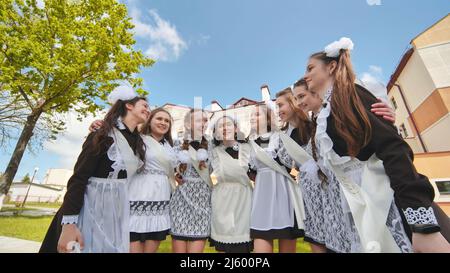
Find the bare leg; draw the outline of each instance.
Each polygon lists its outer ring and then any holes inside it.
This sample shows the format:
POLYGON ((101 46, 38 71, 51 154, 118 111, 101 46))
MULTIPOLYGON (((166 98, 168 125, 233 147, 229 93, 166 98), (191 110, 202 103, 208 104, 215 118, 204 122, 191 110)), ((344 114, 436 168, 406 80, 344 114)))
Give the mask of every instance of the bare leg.
POLYGON ((156 253, 159 247, 160 243, 160 241, 150 240, 146 240, 145 243, 144 249, 144 253, 156 253))
POLYGON ((188 242, 180 240, 172 239, 172 252, 175 253, 187 253, 188 251, 187 246, 188 242))
POLYGON ((139 242, 141 241, 137 241, 135 242, 131 242, 130 245, 130 253, 144 253, 144 243, 139 242))
POLYGON ((313 253, 327 253, 326 247, 325 246, 312 243, 310 243, 311 249, 313 253))
POLYGON ((262 239, 254 239, 254 252, 257 253, 273 253, 273 242, 272 240, 270 241, 262 239))
POLYGON ((198 240, 194 241, 188 242, 187 248, 187 252, 190 253, 203 253, 206 242, 206 240, 198 240))
POLYGON ((296 239, 288 240, 290 239, 280 239, 279 242, 279 252, 282 253, 296 253, 296 239))

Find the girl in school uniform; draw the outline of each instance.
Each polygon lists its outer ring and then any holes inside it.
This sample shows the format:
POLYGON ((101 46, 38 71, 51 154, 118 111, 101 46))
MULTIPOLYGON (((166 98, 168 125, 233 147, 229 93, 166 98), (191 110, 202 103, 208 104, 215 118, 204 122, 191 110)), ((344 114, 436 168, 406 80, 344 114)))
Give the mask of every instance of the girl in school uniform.
MULTIPOLYGON (((317 216, 318 212, 309 212, 314 209, 309 205, 313 203, 308 199, 317 197, 313 194, 308 194, 309 190, 320 184, 316 180, 316 183, 307 183, 314 180, 305 178, 306 170, 310 166, 314 166, 315 164, 314 160, 310 160, 307 164, 303 164, 300 168, 299 178, 301 190, 305 193, 303 197, 309 201, 305 201, 306 208, 305 209, 306 214, 305 225, 305 241, 310 242, 312 251, 315 253, 322 253, 327 252, 327 248, 323 244, 324 240, 319 236, 324 232, 317 232, 314 236, 311 230, 313 227, 320 226, 323 220, 321 216, 317 216), (316 214, 316 217, 312 217, 312 214, 316 214)), ((310 116, 314 113, 317 113, 320 109, 322 105, 322 101, 318 95, 318 94, 308 88, 307 84, 304 78, 303 78, 294 83, 293 88, 293 93, 298 107, 310 116)), ((371 111, 377 115, 383 117, 386 121, 395 122, 395 113, 386 103, 380 99, 377 100, 379 101, 370 106, 372 107, 371 111)))
POLYGON ((105 117, 102 128, 88 135, 76 163, 73 176, 69 179, 67 191, 62 205, 55 216, 44 239, 40 252, 71 252, 74 243, 79 243, 82 252, 88 253, 93 252, 125 253, 129 252, 129 219, 128 184, 131 178, 142 168, 145 161, 144 143, 137 130, 137 125, 144 122, 148 118, 149 110, 146 99, 138 96, 133 92, 128 92, 117 89, 110 94, 109 101, 113 105, 105 117))
MULTIPOLYGON (((322 236, 325 248, 337 252, 426 252, 450 252, 449 245, 441 234, 432 207, 434 192, 427 178, 417 172, 412 163, 413 154, 410 148, 398 134, 396 128, 371 112, 371 105, 376 102, 376 98, 360 85, 356 85, 349 52, 353 47, 352 41, 346 37, 326 47, 324 51, 313 54, 309 59, 305 79, 310 89, 318 94, 324 100, 320 112, 313 116, 314 125, 310 144, 312 157, 318 167, 306 170, 308 176, 320 181, 320 187, 316 187, 314 192, 304 194, 315 194, 311 206, 313 212, 323 212, 323 220, 320 226, 315 227, 315 232, 322 236)), ((303 149, 296 149, 300 153, 291 156, 298 162, 305 163, 308 156, 303 149)), ((288 152, 294 150, 289 147, 288 152)))
POLYGON ((275 115, 270 106, 270 100, 269 104, 265 104, 257 105, 251 115, 252 132, 255 132, 254 137, 249 142, 252 147, 249 173, 250 177, 254 177, 255 185, 252 205, 250 227, 250 235, 254 242, 254 252, 259 253, 269 253, 273 252, 273 244, 274 240, 279 240, 279 251, 283 253, 296 251, 296 239, 303 235, 303 201, 296 182, 290 174, 290 166, 286 167, 282 162, 277 153, 276 145, 278 138, 279 131, 276 124, 275 115))
POLYGON ((172 239, 172 249, 174 253, 199 253, 203 252, 207 238, 209 238, 211 230, 211 195, 212 183, 210 175, 209 158, 210 145, 205 133, 208 122, 208 116, 205 111, 197 109, 191 109, 185 116, 184 123, 186 134, 184 139, 180 146, 176 147, 177 156, 178 160, 177 179, 179 183, 173 194, 170 203, 171 233, 172 239))
POLYGON ((217 119, 213 128, 213 144, 211 164, 218 182, 213 188, 211 200, 212 206, 211 233, 211 246, 214 246, 217 251, 229 253, 250 253, 252 250, 252 242, 250 236, 250 219, 252 199, 252 185, 250 180, 247 175, 250 153, 251 148, 244 138, 239 132, 237 123, 231 116, 224 116, 217 119))
POLYGON ((148 120, 141 128, 141 133, 146 149, 146 162, 142 172, 134 176, 129 186, 130 212, 130 251, 133 253, 153 253, 157 251, 161 241, 165 240, 169 232, 171 226, 170 222, 169 205, 172 190, 175 189, 174 169, 176 168, 177 160, 176 154, 172 147, 173 143, 171 135, 172 121, 170 113, 166 110, 162 108, 157 108, 152 111, 148 120))

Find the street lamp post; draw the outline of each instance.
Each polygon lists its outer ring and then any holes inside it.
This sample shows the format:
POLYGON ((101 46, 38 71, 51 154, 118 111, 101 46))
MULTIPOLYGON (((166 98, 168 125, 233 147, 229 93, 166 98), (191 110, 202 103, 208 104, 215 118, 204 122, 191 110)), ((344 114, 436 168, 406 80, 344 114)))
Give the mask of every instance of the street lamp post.
POLYGON ((30 182, 30 184, 27 190, 27 192, 25 196, 24 200, 21 206, 23 208, 26 202, 26 200, 27 198, 31 187, 35 176, 37 172, 40 169, 37 167, 35 167, 34 172, 32 178, 30 182))

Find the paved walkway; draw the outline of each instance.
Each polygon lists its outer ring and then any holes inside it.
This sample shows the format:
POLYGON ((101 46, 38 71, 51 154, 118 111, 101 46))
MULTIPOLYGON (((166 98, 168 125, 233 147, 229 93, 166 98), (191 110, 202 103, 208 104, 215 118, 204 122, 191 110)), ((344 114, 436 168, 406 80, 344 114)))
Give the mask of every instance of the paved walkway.
POLYGON ((33 241, 26 240, 9 237, 0 236, 0 253, 37 253, 40 247, 41 243, 33 241))

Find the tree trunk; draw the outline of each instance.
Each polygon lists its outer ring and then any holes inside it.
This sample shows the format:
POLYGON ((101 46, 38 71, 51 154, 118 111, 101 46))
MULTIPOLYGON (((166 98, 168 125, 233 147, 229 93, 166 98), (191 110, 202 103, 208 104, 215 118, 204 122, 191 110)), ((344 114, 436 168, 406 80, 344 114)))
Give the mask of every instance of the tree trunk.
POLYGON ((42 113, 42 109, 36 109, 27 117, 27 121, 22 131, 11 158, 6 169, 4 173, 0 179, 0 195, 7 195, 10 187, 17 172, 20 163, 28 143, 33 135, 33 131, 35 127, 38 120, 42 113))

